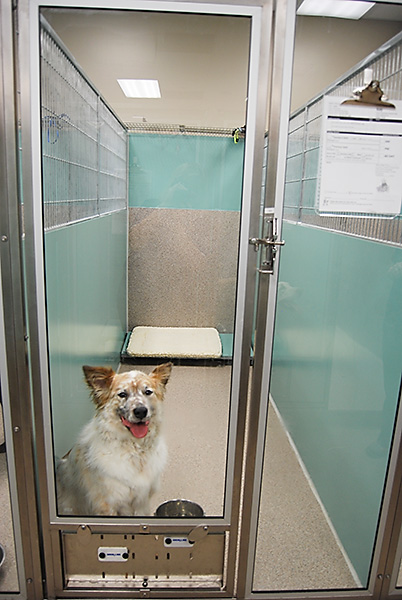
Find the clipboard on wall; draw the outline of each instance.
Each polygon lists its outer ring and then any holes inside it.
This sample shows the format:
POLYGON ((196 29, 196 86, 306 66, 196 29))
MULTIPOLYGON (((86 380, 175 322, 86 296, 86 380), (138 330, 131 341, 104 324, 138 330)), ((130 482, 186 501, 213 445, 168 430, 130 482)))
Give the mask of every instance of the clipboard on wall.
POLYGON ((367 102, 357 99, 324 96, 323 103, 321 142, 316 199, 316 211, 322 215, 370 216, 391 218, 400 214, 402 201, 402 101, 396 101, 392 103, 381 101, 382 92, 378 85, 377 102, 367 102))

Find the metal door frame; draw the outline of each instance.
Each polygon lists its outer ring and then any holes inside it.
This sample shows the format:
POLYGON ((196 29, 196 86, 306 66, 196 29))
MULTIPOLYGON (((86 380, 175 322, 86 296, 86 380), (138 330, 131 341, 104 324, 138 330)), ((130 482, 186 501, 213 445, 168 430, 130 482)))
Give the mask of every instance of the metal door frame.
POLYGON ((386 509, 382 519, 381 528, 381 546, 377 553, 376 562, 376 568, 371 578, 376 577, 374 594, 381 598, 388 598, 394 600, 400 600, 402 596, 402 587, 396 587, 402 563, 402 422, 402 379, 399 400, 399 411, 394 436, 394 441, 389 470, 388 482, 386 492, 386 509))
MULTIPOLYGON (((264 455, 266 420, 267 416, 277 291, 278 277, 277 263, 272 275, 260 274, 257 297, 254 373, 251 383, 249 415, 249 423, 258 423, 258 429, 252 436, 248 430, 246 438, 245 453, 247 460, 244 476, 244 506, 239 549, 239 596, 243 598, 251 597, 255 545, 257 532, 259 503, 264 455)), ((273 71, 272 80, 275 84, 271 91, 269 118, 267 130, 267 146, 269 150, 266 164, 264 209, 271 209, 278 225, 279 239, 282 228, 283 200, 284 192, 286 158, 291 92, 296 13, 296 0, 291 0, 286 7, 278 1, 277 6, 273 39, 273 71)))
MULTIPOLYGON (((230 534, 226 563, 226 583, 221 592, 185 588, 181 590, 151 589, 154 597, 180 597, 184 596, 221 597, 233 596, 236 592, 236 553, 242 481, 242 466, 249 379, 255 283, 256 279, 255 254, 248 242, 250 236, 258 227, 261 191, 261 179, 271 56, 271 30, 273 14, 273 0, 234 2, 209 2, 157 0, 121 0, 117 3, 92 0, 80 2, 76 0, 20 0, 18 8, 19 22, 19 60, 21 88, 22 167, 24 194, 24 214, 26 226, 26 274, 28 291, 27 308, 30 326, 29 339, 34 410, 40 503, 48 598, 63 597, 63 579, 59 536, 63 530, 74 532, 93 526, 98 533, 155 534, 174 532, 186 534, 196 525, 205 524, 211 533, 230 534), (148 10, 249 16, 252 22, 250 55, 249 92, 243 188, 243 204, 238 268, 239 272, 236 312, 237 316, 232 378, 231 421, 228 452, 229 467, 227 472, 224 516, 200 520, 172 521, 141 518, 130 519, 112 518, 61 518, 56 515, 53 475, 49 462, 51 443, 50 433, 49 392, 43 253, 43 232, 41 208, 39 49, 39 6, 51 6, 148 10)), ((68 597, 81 597, 87 595, 99 597, 134 597, 147 595, 145 590, 94 590, 68 591, 68 597)), ((282 6, 287 6, 287 1, 281 0, 282 6)))
POLYGON ((5 433, 7 448, 7 461, 19 586, 19 594, 7 593, 7 598, 43 598, 42 576, 37 515, 34 456, 33 451, 32 420, 29 374, 26 356, 26 335, 21 248, 22 238, 20 192, 18 174, 17 88, 14 65, 15 61, 13 6, 9 0, 0 0, 0 35, 1 47, 0 70, 0 142, 1 146, 0 177, 2 198, 0 208, 0 371, 5 433))

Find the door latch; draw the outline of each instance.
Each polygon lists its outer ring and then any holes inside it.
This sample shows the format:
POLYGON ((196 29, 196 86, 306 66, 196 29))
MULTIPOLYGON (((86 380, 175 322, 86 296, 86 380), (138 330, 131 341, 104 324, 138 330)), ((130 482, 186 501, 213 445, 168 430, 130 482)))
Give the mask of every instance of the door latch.
POLYGON ((277 219, 271 215, 269 216, 264 218, 266 225, 266 238, 260 238, 254 237, 249 239, 249 243, 253 245, 256 252, 261 248, 265 251, 265 257, 263 254, 260 267, 257 269, 259 273, 266 274, 274 274, 274 263, 278 250, 278 246, 284 246, 286 241, 278 240, 277 227, 277 219))
POLYGON ((200 540, 207 536, 208 532, 208 526, 204 525, 197 525, 188 535, 188 539, 190 543, 195 543, 195 542, 200 540))

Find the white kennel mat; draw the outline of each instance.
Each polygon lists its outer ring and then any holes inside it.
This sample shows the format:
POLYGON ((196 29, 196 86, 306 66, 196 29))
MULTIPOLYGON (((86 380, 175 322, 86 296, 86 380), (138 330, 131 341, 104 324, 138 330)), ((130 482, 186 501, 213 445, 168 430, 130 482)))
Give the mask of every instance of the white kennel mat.
POLYGON ((215 328, 155 327, 138 326, 133 329, 127 348, 127 354, 132 356, 143 357, 165 357, 188 358, 219 358, 222 354, 222 350, 221 341, 218 332, 215 328))

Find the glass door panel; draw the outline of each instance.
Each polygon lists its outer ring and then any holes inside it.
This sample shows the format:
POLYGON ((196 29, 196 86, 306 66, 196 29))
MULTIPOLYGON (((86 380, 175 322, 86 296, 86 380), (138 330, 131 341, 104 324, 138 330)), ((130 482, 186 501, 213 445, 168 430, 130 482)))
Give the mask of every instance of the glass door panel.
MULTIPOLYGON (((192 14, 46 9, 43 13, 41 85, 45 261, 53 439, 59 490, 58 507, 59 515, 122 516, 153 516, 158 506, 176 498, 195 502, 206 516, 223 516, 235 322, 238 251, 241 216, 244 150, 244 133, 234 136, 232 131, 245 123, 250 27, 249 17, 192 14), (140 450, 155 434, 155 425, 166 381, 160 382, 154 369, 161 364, 172 363, 166 370, 169 381, 163 403, 165 437, 170 456, 156 493, 149 502, 136 504, 133 493, 125 506, 92 500, 91 486, 86 490, 87 500, 75 501, 69 489, 81 470, 89 467, 78 458, 91 450, 79 432, 94 414, 88 395, 95 401, 95 422, 118 433, 123 444, 131 443, 140 450), (131 116, 115 80, 103 81, 98 69, 103 51, 111 62, 110 48, 116 32, 132 41, 117 52, 137 57, 133 64, 118 67, 129 77, 146 68, 158 78, 163 96, 157 100, 131 99, 131 116), (82 373, 82 365, 113 369, 122 389, 105 388, 115 404, 110 422, 104 423, 104 402, 98 403, 102 385, 82 373), (232 64, 233 52, 240 58, 235 62, 236 94, 231 87, 234 73, 221 77, 212 67, 212 54, 222 63, 232 64), (102 94, 127 121, 123 127, 85 78, 100 84, 102 94), (202 85, 203 105, 201 112, 193 105, 196 85, 202 85), (174 102, 181 104, 181 118, 186 125, 175 126, 174 102), (128 207, 125 200, 126 144, 129 190, 128 207), (94 62, 80 42, 89 36, 94 62), (135 393, 130 377, 138 379, 142 388, 135 393), (152 377, 133 375, 133 371, 143 371, 152 377), (231 103, 219 105, 230 93, 231 103), (86 66, 85 75, 73 62, 86 66), (146 416, 135 416, 141 408, 146 416), (102 31, 101 38, 91 32, 102 31), (144 118, 133 116, 142 111, 144 118)), ((154 471, 162 471, 165 449, 160 446, 154 471)), ((112 460, 107 477, 113 482, 115 467, 112 460)), ((98 382, 102 370, 91 371, 98 382)), ((152 478, 147 494, 157 485, 152 478)))
POLYGON ((377 78, 396 103, 402 99, 402 90, 398 76, 402 37, 397 36, 373 57, 369 54, 400 31, 401 6, 394 6, 396 21, 386 19, 387 8, 379 3, 362 20, 354 21, 313 16, 297 16, 292 106, 294 112, 289 122, 288 151, 282 236, 286 243, 282 249, 278 276, 275 330, 263 463, 263 473, 255 548, 255 561, 251 587, 254 592, 287 592, 323 590, 355 590, 368 588, 383 503, 399 397, 402 356, 401 352, 402 250, 400 243, 401 216, 391 219, 381 219, 375 214, 338 213, 331 216, 319 214, 315 196, 320 184, 320 160, 323 96, 349 98, 358 86, 363 87, 377 78), (340 31, 350 31, 348 53, 343 54, 345 37, 340 31), (361 35, 365 38, 366 46, 357 42, 361 35), (373 37, 365 35, 372 30, 376 32, 373 37), (312 69, 306 77, 308 63, 312 69))
POLYGON ((279 573, 274 564, 285 555, 291 557, 292 568, 286 574, 282 568, 280 582, 272 581, 273 589, 318 589, 367 587, 391 444, 400 382, 400 353, 394 333, 400 331, 399 317, 392 307, 400 304, 402 288, 391 276, 398 268, 402 251, 390 246, 349 237, 336 233, 285 223, 286 252, 282 254, 267 436, 267 460, 265 464, 261 514, 275 515, 276 536, 272 539, 272 523, 260 520, 256 570, 264 587, 268 572, 279 573), (297 256, 304 245, 304 237, 316 257, 312 265, 299 270, 297 256), (262 557, 268 555, 273 561, 262 571, 262 557), (270 538, 273 545, 270 553, 262 544, 270 538), (282 486, 280 496, 276 482, 279 476, 282 486), (270 528, 270 537, 264 536, 264 526, 270 528), (368 292, 374 304, 366 302, 368 292), (319 563, 323 569, 312 568, 319 563))

